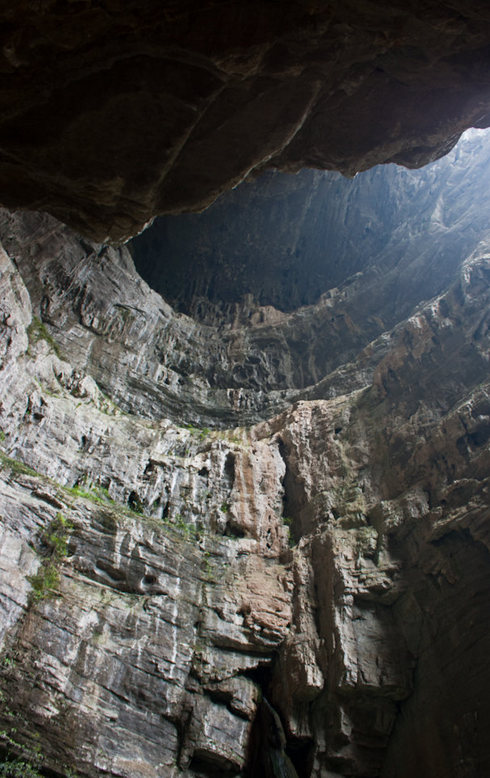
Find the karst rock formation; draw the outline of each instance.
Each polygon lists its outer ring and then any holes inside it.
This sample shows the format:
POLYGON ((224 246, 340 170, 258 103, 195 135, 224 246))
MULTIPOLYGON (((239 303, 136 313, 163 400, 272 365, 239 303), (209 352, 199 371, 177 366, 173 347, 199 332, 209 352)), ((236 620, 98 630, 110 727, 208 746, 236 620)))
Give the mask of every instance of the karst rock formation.
POLYGON ((8 778, 486 778, 490 773, 490 243, 490 139, 475 129, 455 145, 464 129, 490 126, 490 10, 483 0, 443 2, 353 0, 241 3, 230 1, 21 0, 1 4, 0 237, 0 775, 8 778), (130 244, 122 245, 159 215, 163 217, 130 244))

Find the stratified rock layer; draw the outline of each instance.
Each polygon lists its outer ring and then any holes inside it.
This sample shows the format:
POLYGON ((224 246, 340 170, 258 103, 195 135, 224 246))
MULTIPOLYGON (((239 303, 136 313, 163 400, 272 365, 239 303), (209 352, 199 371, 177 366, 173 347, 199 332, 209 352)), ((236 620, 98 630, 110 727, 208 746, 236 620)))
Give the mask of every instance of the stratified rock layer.
POLYGON ((448 266, 441 289, 413 285, 414 297, 395 304, 387 286, 363 277, 382 321, 355 326, 362 286, 360 277, 310 307, 288 314, 260 306, 220 330, 176 313, 135 274, 128 251, 88 243, 44 215, 2 215, 0 343, 1 477, 0 629, 2 634, 0 732, 5 751, 62 775, 158 778, 237 776, 404 778, 454 775, 481 778, 489 769, 490 674, 488 665, 490 372, 490 251, 486 235, 478 233, 474 250, 448 266), (292 350, 285 370, 273 373, 274 355, 307 342, 306 335, 323 329, 326 357, 316 374, 299 371, 292 350), (252 377, 237 371, 257 357, 252 377))
POLYGON ((268 167, 292 172, 306 166, 340 171, 349 175, 389 160, 416 168, 448 152, 464 129, 489 124, 488 48, 490 44, 490 16, 482 0, 366 2, 362 0, 267 2, 144 0, 84 0, 77 2, 19 0, 1 5, 2 31, 0 69, 0 200, 5 207, 47 210, 93 239, 123 241, 140 230, 157 214, 203 209, 225 190, 268 167))

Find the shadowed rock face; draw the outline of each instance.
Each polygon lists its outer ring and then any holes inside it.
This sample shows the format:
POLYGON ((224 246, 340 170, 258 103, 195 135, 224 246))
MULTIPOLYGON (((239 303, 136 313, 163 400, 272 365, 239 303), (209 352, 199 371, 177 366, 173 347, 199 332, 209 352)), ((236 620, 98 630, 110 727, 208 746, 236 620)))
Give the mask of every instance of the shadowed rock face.
MULTIPOLYGON (((330 269, 337 285, 298 310, 280 289, 283 310, 257 302, 261 279, 255 273, 246 301, 204 302, 202 277, 194 278, 198 297, 183 293, 195 318, 175 310, 136 274, 129 250, 93 243, 44 214, 1 212, 0 228, 0 740, 5 753, 64 776, 127 778, 318 778, 483 777, 489 770, 490 672, 488 658, 490 455, 490 241, 481 171, 488 153, 482 139, 464 145, 419 173, 383 168, 333 190, 336 213, 350 213, 360 235, 369 222, 372 251, 353 258, 339 228, 331 255, 307 256, 319 269, 339 254, 346 264, 330 269), (383 202, 394 206, 382 225, 383 202), (398 189, 404 176, 409 194, 398 189)), ((316 173, 288 179, 290 203, 299 202, 312 178, 325 209, 328 198, 316 173)), ((307 197, 299 230, 322 221, 307 197)), ((260 210, 260 180, 242 211, 260 210)), ((276 239, 289 241, 288 224, 279 221, 276 239)), ((261 207, 275 208, 266 186, 261 207)), ((268 272, 277 274, 281 260, 273 257, 268 272)))
POLYGON ((176 1, 86 0, 68 3, 21 0, 1 5, 2 37, 0 68, 0 201, 9 208, 43 209, 95 240, 123 241, 142 229, 155 215, 202 209, 227 189, 265 169, 296 171, 306 166, 351 174, 388 161, 416 168, 446 153, 467 126, 487 126, 490 113, 489 67, 490 17, 482 0, 383 3, 354 0, 275 2, 176 1))
POLYGON ((374 312, 387 315, 386 306, 381 300, 376 287, 389 281, 393 286, 391 315, 402 315, 394 311, 404 305, 406 312, 416 299, 428 298, 445 286, 461 256, 474 248, 488 226, 490 153, 487 132, 471 130, 446 157, 415 172, 393 165, 374 168, 349 181, 339 174, 305 170, 295 176, 270 173, 227 194, 202 213, 161 218, 129 244, 136 267, 143 278, 175 308, 203 322, 240 321, 240 311, 269 306, 290 313, 303 306, 316 305, 324 292, 359 286, 356 303, 358 323, 365 329, 374 312))

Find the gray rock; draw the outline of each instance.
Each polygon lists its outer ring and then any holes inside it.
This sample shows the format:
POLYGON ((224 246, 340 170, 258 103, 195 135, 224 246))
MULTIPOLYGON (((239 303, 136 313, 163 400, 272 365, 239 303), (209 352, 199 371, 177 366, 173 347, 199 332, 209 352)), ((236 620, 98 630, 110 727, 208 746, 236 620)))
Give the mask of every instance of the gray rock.
MULTIPOLYGON (((481 233, 477 249, 459 259, 430 299, 415 297, 389 329, 349 339, 333 372, 327 367, 306 387, 290 371, 276 390, 268 390, 266 365, 256 372, 258 388, 236 384, 236 364, 259 352, 273 331, 280 344, 299 342, 338 304, 355 306, 362 279, 300 311, 260 317, 225 331, 176 313, 136 275, 128 251, 89 244, 46 216, 4 214, 1 261, 0 370, 0 638, 0 734, 5 752, 62 775, 166 778, 266 774, 261 699, 269 700, 277 738, 267 742, 276 768, 290 775, 383 776, 483 775, 490 756, 485 735, 490 713, 487 624, 490 534, 488 530, 490 407, 488 379, 490 266, 487 238, 481 233), (178 384, 186 370, 193 380, 178 384)), ((386 287, 380 283, 379 300, 392 304, 386 287)))

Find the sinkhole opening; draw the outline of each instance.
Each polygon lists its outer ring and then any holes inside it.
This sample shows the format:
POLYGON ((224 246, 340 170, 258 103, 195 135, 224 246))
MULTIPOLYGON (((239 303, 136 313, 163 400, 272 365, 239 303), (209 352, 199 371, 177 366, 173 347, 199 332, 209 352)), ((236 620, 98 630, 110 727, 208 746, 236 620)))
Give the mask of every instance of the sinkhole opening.
POLYGON ((490 130, 467 131, 452 151, 446 156, 418 170, 409 170, 394 164, 380 165, 349 180, 334 172, 304 170, 295 175, 270 172, 219 197, 214 204, 202 213, 163 217, 129 244, 138 271, 153 289, 160 293, 175 309, 205 322, 237 315, 237 309, 260 324, 257 308, 269 306, 285 313, 317 303, 324 295, 333 299, 365 276, 376 275, 381 285, 389 277, 394 302, 403 295, 428 298, 435 295, 467 255, 472 252, 487 231, 490 193, 485 182, 490 165, 490 130))

